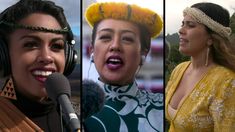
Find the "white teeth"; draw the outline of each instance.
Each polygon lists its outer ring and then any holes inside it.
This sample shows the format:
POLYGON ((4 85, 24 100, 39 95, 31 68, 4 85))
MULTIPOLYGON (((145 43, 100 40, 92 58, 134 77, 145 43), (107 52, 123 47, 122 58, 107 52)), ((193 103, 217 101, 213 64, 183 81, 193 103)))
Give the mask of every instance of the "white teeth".
POLYGON ((48 75, 52 74, 52 71, 41 71, 37 70, 32 73, 35 75, 46 76, 50 76, 48 75))
POLYGON ((111 59, 108 61, 116 62, 120 62, 120 60, 118 59, 111 59))

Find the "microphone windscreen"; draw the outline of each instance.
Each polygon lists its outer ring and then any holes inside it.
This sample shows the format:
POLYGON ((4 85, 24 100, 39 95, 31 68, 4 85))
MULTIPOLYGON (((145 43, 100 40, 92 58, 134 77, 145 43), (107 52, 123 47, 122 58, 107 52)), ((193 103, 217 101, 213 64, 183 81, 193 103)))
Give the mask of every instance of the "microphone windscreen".
POLYGON ((69 98, 71 94, 71 91, 70 84, 68 80, 63 74, 55 72, 48 76, 48 77, 45 82, 45 86, 47 91, 48 96, 54 101, 56 102, 58 97, 62 94, 64 94, 68 95, 69 98))
POLYGON ((105 95, 104 91, 100 87, 98 84, 91 80, 84 80, 82 84, 83 87, 82 92, 82 119, 84 120, 94 114, 98 112, 102 109, 104 105, 105 95))

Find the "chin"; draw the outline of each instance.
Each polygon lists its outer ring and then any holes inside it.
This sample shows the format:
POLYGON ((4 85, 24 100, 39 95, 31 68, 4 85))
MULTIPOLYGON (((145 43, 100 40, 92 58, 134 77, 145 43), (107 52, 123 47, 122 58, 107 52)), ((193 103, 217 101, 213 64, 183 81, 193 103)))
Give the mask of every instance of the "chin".
POLYGON ((122 80, 110 80, 109 79, 108 84, 115 85, 120 85, 118 86, 122 85, 121 86, 130 84, 131 82, 132 84, 132 81, 122 80))
POLYGON ((108 78, 110 79, 104 78, 106 79, 100 79, 100 81, 102 81, 104 83, 114 85, 121 85, 121 81, 118 79, 112 79, 108 78))
POLYGON ((189 54, 186 50, 180 49, 179 50, 180 53, 185 55, 189 55, 189 54))

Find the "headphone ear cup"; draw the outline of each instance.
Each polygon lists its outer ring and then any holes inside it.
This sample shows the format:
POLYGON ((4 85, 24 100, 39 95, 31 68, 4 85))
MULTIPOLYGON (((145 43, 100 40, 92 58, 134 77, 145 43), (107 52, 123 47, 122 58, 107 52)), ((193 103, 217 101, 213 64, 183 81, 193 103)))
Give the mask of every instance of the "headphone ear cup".
POLYGON ((9 75, 11 71, 11 67, 10 63, 9 52, 8 47, 4 40, 1 38, 0 39, 0 65, 1 63, 0 68, 0 77, 5 77, 9 75))
POLYGON ((77 57, 78 59, 77 52, 78 51, 74 50, 73 45, 69 44, 66 44, 65 47, 65 56, 66 60, 64 72, 63 74, 66 76, 70 75, 74 69, 77 62, 77 57))

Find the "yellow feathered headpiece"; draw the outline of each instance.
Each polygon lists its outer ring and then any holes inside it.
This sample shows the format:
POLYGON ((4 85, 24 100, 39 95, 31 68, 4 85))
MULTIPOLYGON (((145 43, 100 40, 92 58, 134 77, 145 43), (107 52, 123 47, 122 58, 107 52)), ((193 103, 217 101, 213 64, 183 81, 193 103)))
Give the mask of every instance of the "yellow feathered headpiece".
POLYGON ((106 2, 102 3, 95 3, 90 5, 87 9, 85 13, 85 17, 89 25, 93 28, 94 24, 102 20, 103 19, 110 18, 124 20, 130 21, 144 26, 145 27, 146 27, 150 34, 152 38, 157 37, 160 33, 162 29, 163 25, 163 23, 161 17, 156 13, 146 8, 142 8, 136 5, 131 5, 124 3, 109 2, 106 2))

